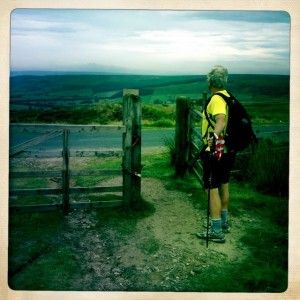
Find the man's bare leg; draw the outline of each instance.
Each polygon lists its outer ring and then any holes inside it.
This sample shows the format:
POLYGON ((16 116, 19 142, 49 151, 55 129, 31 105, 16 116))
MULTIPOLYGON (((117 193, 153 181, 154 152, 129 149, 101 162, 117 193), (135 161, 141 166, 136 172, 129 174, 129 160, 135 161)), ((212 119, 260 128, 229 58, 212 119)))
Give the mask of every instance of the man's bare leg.
POLYGON ((229 232, 230 230, 228 223, 228 217, 229 199, 229 184, 227 183, 225 184, 221 184, 220 189, 219 187, 219 192, 221 200, 221 217, 223 232, 229 232))
MULTIPOLYGON (((215 188, 210 190, 210 211, 212 230, 217 233, 218 233, 222 231, 221 222, 221 207, 222 207, 221 203, 221 199, 220 197, 218 188, 215 188)), ((207 189, 207 193, 209 192, 207 189)))

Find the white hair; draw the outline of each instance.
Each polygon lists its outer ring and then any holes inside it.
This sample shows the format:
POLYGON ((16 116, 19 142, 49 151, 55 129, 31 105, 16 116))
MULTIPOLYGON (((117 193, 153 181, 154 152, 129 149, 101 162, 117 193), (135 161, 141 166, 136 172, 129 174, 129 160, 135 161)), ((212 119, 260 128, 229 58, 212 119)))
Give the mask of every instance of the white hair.
POLYGON ((211 83, 213 87, 218 88, 224 88, 227 82, 228 76, 228 70, 224 67, 220 65, 217 65, 212 68, 212 70, 208 73, 207 78, 207 80, 211 83))

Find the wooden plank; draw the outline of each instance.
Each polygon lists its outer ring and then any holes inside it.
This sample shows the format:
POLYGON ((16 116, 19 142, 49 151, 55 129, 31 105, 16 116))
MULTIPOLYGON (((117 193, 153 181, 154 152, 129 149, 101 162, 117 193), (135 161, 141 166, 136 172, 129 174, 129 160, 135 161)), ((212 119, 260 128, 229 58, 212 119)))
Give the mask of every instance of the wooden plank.
POLYGON ((175 175, 178 176, 183 177, 188 169, 189 149, 189 132, 190 126, 189 128, 189 123, 190 113, 189 115, 190 107, 190 102, 189 98, 185 97, 178 97, 176 103, 176 118, 175 141, 175 175))
POLYGON ((195 164, 197 168, 201 170, 202 173, 203 171, 203 167, 201 162, 197 161, 196 160, 196 164, 195 164))
POLYGON ((63 132, 63 165, 62 178, 63 184, 62 182, 63 188, 63 193, 62 197, 63 201, 62 207, 63 211, 63 214, 66 215, 68 214, 69 204, 69 192, 70 194, 69 185, 69 136, 70 132, 68 129, 64 129, 63 132))
MULTIPOLYGON (((121 157, 125 154, 124 153, 122 149, 118 150, 105 150, 101 151, 97 150, 70 150, 70 157, 121 157)), ((15 158, 62 158, 62 150, 26 150, 21 152, 14 155, 15 158)))
POLYGON ((200 111, 193 109, 191 109, 190 112, 192 118, 196 120, 200 120, 198 121, 202 120, 202 115, 200 111))
POLYGON ((122 175, 122 170, 114 170, 116 169, 110 170, 106 170, 102 169, 104 170, 70 170, 69 175, 73 177, 78 176, 95 176, 120 175, 118 176, 122 175))
POLYGON ((122 163, 123 171, 123 187, 124 207, 129 208, 132 196, 131 194, 132 190, 131 191, 132 181, 131 171, 132 163, 131 148, 133 135, 132 128, 132 97, 127 94, 123 97, 123 123, 127 129, 123 136, 123 148, 124 154, 122 163))
POLYGON ((195 175, 197 180, 199 181, 202 186, 203 186, 203 182, 202 177, 199 172, 198 172, 196 168, 193 168, 194 175, 195 175))
POLYGON ((15 158, 62 158, 62 150, 24 150, 24 151, 17 153, 12 156, 15 158))
POLYGON ((196 135, 196 137, 200 139, 202 142, 202 135, 200 134, 200 130, 198 130, 193 127, 191 131, 192 133, 192 134, 196 135))
POLYGON ((62 208, 62 204, 41 204, 39 205, 30 205, 14 206, 10 206, 9 209, 10 213, 18 213, 35 212, 41 212, 50 211, 61 210, 62 208))
MULTIPOLYGON (((12 178, 20 178, 41 177, 62 177, 62 171, 57 170, 54 170, 50 171, 13 171, 9 172, 9 177, 12 178)), ((106 170, 102 169, 104 170, 73 170, 69 171, 69 176, 74 176, 72 177, 79 176, 109 176, 114 175, 121 176, 122 174, 122 170, 113 169, 111 170, 106 170)))
POLYGON ((194 152, 194 150, 197 154, 200 150, 201 149, 197 146, 199 145, 196 145, 193 141, 191 144, 191 150, 190 148, 191 152, 194 152))
POLYGON ((132 107, 133 113, 132 118, 132 129, 133 133, 131 149, 131 155, 132 159, 131 164, 131 171, 134 175, 132 176, 131 197, 131 202, 134 203, 141 201, 141 168, 142 170, 141 161, 141 124, 142 114, 141 97, 132 97, 132 107))
POLYGON ((102 208, 115 207, 119 207, 123 205, 123 200, 110 200, 108 201, 104 201, 90 202, 86 202, 70 203, 70 209, 76 209, 93 208, 102 208))
MULTIPOLYGON (((9 191, 9 196, 21 196, 40 195, 58 195, 63 193, 63 189, 61 188, 43 188, 39 189, 13 189, 9 191)), ((123 186, 115 186, 105 187, 101 186, 103 187, 75 187, 69 188, 69 194, 90 193, 107 193, 118 192, 122 192, 123 188, 123 186)))
POLYGON ((106 150, 102 151, 94 150, 86 150, 80 151, 82 150, 76 150, 70 151, 70 157, 119 157, 123 156, 124 152, 120 149, 121 150, 106 150))
POLYGON ((72 133, 116 133, 114 132, 124 133, 126 130, 125 126, 121 125, 80 125, 58 124, 30 124, 20 123, 16 124, 12 123, 10 126, 10 133, 26 133, 30 132, 35 133, 47 133, 53 131, 53 130, 62 131, 65 129, 70 131, 72 133))
POLYGON ((74 194, 87 193, 85 194, 94 193, 109 193, 118 192, 122 192, 123 188, 123 186, 112 186, 106 187, 102 186, 100 187, 74 187, 70 188, 70 194, 74 194))
POLYGON ((50 132, 45 134, 41 136, 39 136, 28 141, 22 143, 18 145, 14 146, 9 149, 9 155, 10 157, 26 149, 37 145, 45 141, 53 138, 62 134, 61 133, 60 131, 52 131, 50 132))
POLYGON ((39 189, 11 189, 9 192, 9 196, 20 196, 37 195, 57 195, 62 194, 62 189, 60 188, 43 188, 39 189))
POLYGON ((52 170, 54 171, 13 171, 9 172, 9 177, 12 178, 20 178, 37 177, 61 177, 62 175, 62 171, 58 171, 52 170))

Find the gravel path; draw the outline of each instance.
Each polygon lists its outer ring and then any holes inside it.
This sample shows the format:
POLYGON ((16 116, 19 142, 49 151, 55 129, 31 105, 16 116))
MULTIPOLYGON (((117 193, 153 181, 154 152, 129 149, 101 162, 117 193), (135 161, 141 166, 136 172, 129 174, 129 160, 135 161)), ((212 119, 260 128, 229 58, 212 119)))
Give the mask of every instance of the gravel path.
MULTIPOLYGON (((207 249, 205 240, 199 240, 195 235, 196 230, 204 230, 201 226, 206 215, 205 202, 200 206, 199 210, 195 208, 189 199, 193 195, 173 190, 168 190, 163 181, 156 179, 142 179, 142 195, 145 200, 154 204, 156 210, 151 216, 140 219, 137 223, 134 231, 125 234, 116 227, 105 226, 97 229, 95 220, 96 212, 73 211, 67 218, 64 239, 68 244, 73 246, 76 254, 76 260, 80 261, 81 269, 72 280, 71 290, 126 291, 185 291, 189 280, 195 276, 208 276, 211 266, 221 265, 221 263, 236 263, 247 255, 247 251, 239 241, 243 231, 239 220, 231 218, 232 232, 227 235, 226 244, 218 244, 210 242, 207 249)), ((112 179, 108 184, 114 184, 117 179, 112 179)), ((242 218, 247 219, 246 214, 242 218)))

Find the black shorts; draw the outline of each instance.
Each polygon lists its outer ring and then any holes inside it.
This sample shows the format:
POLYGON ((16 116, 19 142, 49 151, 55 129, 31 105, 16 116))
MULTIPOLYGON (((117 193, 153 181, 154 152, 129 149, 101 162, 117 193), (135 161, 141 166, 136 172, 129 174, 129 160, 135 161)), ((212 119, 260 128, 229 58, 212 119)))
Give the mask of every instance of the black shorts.
POLYGON ((224 184, 229 183, 230 173, 233 167, 236 156, 236 152, 223 153, 221 158, 218 162, 218 158, 214 156, 210 156, 210 152, 205 152, 203 163, 203 180, 205 189, 212 188, 219 188, 221 183, 224 184), (211 176, 211 181, 209 180, 211 176))

